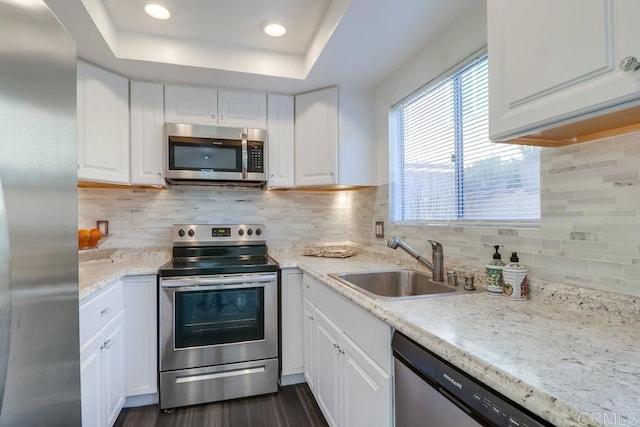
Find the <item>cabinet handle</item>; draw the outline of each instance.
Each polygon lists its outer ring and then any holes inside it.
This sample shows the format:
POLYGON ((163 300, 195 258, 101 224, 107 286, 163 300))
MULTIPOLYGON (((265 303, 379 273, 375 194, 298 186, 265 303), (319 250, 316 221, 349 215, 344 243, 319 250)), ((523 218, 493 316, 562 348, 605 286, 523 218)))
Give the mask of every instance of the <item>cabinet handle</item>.
POLYGON ((315 318, 311 315, 307 315, 307 317, 311 320, 313 320, 315 318))
POLYGON ((224 120, 224 115, 219 115, 219 122, 223 122, 224 120))
POLYGON ((334 172, 330 172, 329 174, 332 178, 334 176, 334 172))
POLYGON ((100 313, 102 317, 103 316, 107 315, 110 311, 109 307, 104 308, 100 313))
POLYGON ((640 61, 634 56, 630 56, 623 58, 620 63, 620 69, 625 72, 633 71, 637 71, 640 70, 640 61))
POLYGON ((216 119, 216 114, 211 114, 211 119, 215 121, 216 119))
POLYGON ((102 349, 108 350, 111 346, 111 339, 107 339, 100 348, 100 350, 104 350, 102 349))
POLYGON ((157 172, 158 177, 159 176, 162 176, 162 173, 161 172, 157 172))

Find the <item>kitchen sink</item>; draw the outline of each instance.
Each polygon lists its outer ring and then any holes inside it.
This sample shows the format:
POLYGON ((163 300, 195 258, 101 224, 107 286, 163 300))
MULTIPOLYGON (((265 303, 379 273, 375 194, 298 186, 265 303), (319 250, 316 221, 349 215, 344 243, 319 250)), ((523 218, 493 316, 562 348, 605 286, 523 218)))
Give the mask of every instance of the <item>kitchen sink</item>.
POLYGON ((464 292, 462 287, 456 287, 433 281, 429 274, 416 270, 401 269, 397 270, 376 271, 368 272, 338 273, 329 274, 329 276, 354 289, 361 292, 370 297, 379 300, 393 300, 430 297, 436 296, 453 295, 464 292))

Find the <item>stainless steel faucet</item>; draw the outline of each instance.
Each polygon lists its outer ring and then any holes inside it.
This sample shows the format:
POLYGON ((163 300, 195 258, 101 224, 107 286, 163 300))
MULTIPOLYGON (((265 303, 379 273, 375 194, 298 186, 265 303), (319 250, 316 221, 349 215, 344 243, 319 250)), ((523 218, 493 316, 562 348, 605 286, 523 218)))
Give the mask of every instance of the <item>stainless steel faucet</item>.
POLYGON ((432 246, 432 262, 430 262, 419 254, 400 239, 397 237, 392 237, 387 243, 388 248, 396 249, 399 247, 405 251, 432 272, 433 281, 444 281, 443 250, 443 246, 439 243, 432 240, 428 240, 432 246))

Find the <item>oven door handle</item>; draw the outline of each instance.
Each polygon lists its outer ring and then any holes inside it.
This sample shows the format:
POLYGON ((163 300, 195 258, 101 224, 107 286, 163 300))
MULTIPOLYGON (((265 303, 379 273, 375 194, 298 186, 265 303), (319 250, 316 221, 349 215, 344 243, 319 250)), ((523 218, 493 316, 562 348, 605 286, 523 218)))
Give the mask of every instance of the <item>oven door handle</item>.
POLYGON ((267 275, 236 277, 202 277, 171 279, 162 279, 161 284, 162 288, 188 288, 191 290, 207 288, 212 289, 238 287, 249 287, 258 284, 268 284, 276 281, 277 277, 276 274, 265 274, 267 275))

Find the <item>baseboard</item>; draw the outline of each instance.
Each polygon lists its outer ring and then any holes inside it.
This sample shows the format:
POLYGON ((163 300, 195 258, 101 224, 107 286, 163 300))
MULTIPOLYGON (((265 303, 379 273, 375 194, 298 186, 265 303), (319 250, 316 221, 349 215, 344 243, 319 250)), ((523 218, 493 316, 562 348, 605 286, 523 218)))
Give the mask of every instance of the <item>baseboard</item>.
POLYGON ((299 373, 301 374, 297 374, 283 375, 281 378, 280 385, 283 386, 291 385, 296 384, 305 383, 304 373, 299 373))
POLYGON ((158 404, 159 400, 159 396, 158 393, 152 393, 150 394, 132 396, 126 397, 124 406, 125 408, 145 406, 151 405, 158 404))

